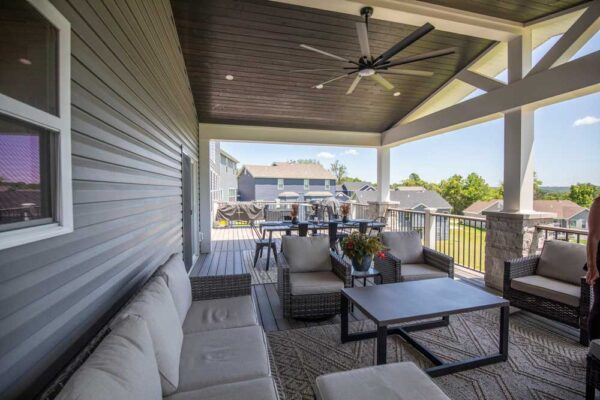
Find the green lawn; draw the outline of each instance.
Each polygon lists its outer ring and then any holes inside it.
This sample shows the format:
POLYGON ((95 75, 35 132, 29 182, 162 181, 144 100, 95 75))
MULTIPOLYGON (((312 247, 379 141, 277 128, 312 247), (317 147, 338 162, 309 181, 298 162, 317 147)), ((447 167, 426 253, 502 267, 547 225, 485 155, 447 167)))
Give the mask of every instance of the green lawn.
POLYGON ((486 230, 472 227, 453 222, 450 226, 447 240, 436 240, 436 247, 437 250, 454 257, 455 263, 481 272, 485 272, 485 260, 486 230))

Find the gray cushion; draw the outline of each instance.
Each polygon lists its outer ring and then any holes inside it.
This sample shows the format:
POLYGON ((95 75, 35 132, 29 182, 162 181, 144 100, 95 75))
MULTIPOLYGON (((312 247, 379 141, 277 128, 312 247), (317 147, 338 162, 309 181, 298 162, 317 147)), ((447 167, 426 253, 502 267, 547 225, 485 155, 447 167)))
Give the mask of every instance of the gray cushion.
POLYGON ((217 330, 185 335, 182 349, 180 371, 179 392, 201 389, 210 386, 235 382, 270 376, 270 369, 267 352, 267 345, 263 330, 258 326, 245 327, 217 330))
POLYGON ((574 284, 579 285, 581 277, 585 275, 583 268, 587 260, 587 256, 586 247, 582 245, 558 240, 545 241, 537 267, 536 274, 574 284))
POLYGON ((360 400, 369 399, 402 400, 450 400, 436 385, 427 374, 422 371, 413 362, 402 362, 357 369, 320 376, 316 379, 317 399, 322 400, 360 400))
POLYGON ((183 334, 177 311, 170 292, 163 278, 154 276, 143 289, 125 308, 121 313, 121 317, 129 315, 137 315, 145 319, 153 343, 159 370, 163 395, 169 395, 177 389, 179 380, 179 368, 183 334))
POLYGON ((533 275, 517 278, 511 280, 511 288, 537 296, 552 300, 575 307, 579 306, 581 291, 580 286, 553 279, 538 275, 533 275))
POLYGON ((589 353, 595 357, 599 359, 600 359, 600 339, 595 339, 597 340, 593 340, 590 344, 589 353))
POLYGON ((215 399, 222 400, 279 400, 273 379, 270 377, 256 379, 233 383, 213 386, 203 389, 174 394, 164 399, 166 400, 211 400, 215 399))
POLYGON ((333 293, 341 291, 344 287, 344 282, 336 275, 332 272, 307 272, 303 273, 294 273, 290 274, 291 295, 303 295, 327 293, 333 293))
POLYGON ((188 312, 183 325, 183 330, 184 334, 220 329, 257 325, 259 324, 254 303, 251 296, 240 296, 236 297, 197 301, 193 302, 188 312))
POLYGON ((292 236, 282 236, 282 244, 283 252, 291 272, 307 272, 330 271, 332 270, 330 255, 330 250, 329 237, 325 235, 306 237, 292 236))
POLYGON ((406 263, 409 264, 423 264, 424 262, 423 248, 421 243, 421 239, 418 232, 414 231, 408 232, 386 232, 382 233, 382 242, 385 247, 389 248, 389 252, 394 256, 401 260, 402 264, 406 263))
POLYGON ((162 399, 159 372, 151 338, 144 320, 138 317, 131 316, 116 322, 111 331, 102 341, 91 355, 69 380, 58 396, 57 400, 77 400, 81 399, 92 400, 139 399, 157 400, 162 399))
POLYGON ((432 266, 425 264, 409 264, 401 263, 401 279, 405 281, 422 280, 422 279, 441 278, 448 277, 448 273, 441 270, 432 266))
POLYGON ((182 325, 192 302, 192 292, 190 280, 189 278, 180 254, 175 254, 158 270, 157 275, 162 276, 165 280, 173 298, 175 306, 182 325))

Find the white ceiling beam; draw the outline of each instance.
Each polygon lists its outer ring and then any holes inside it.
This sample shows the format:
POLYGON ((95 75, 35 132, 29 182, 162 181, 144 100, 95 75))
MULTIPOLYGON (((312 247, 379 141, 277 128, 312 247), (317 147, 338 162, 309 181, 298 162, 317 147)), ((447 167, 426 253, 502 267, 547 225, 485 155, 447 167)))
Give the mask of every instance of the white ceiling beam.
POLYGON ((463 70, 458 74, 454 77, 476 88, 489 92, 505 86, 503 82, 494 78, 488 77, 478 73, 468 70, 463 70))
POLYGON ((600 28, 600 0, 594 0, 587 9, 561 37, 555 44, 530 71, 530 74, 536 74, 568 61, 600 28))
POLYGON ((199 123, 199 135, 200 139, 210 139, 226 141, 257 142, 291 144, 330 145, 337 146, 379 147, 381 143, 381 133, 373 132, 344 131, 292 128, 257 126, 204 123, 199 123))
MULTIPOLYGON (((498 41, 505 41, 521 34, 524 28, 522 23, 437 5, 414 0, 370 0, 367 4, 375 9, 371 19, 376 19, 415 26, 419 26, 428 22, 434 25, 438 30, 498 41)), ((366 3, 356 0, 271 0, 277 2, 360 16, 360 10, 366 3)))
POLYGON ((524 78, 482 95, 428 115, 419 119, 403 124, 397 125, 383 133, 382 145, 391 146, 451 131, 501 117, 502 113, 522 107, 536 108, 600 91, 600 50, 593 53, 534 75, 529 75, 524 78))

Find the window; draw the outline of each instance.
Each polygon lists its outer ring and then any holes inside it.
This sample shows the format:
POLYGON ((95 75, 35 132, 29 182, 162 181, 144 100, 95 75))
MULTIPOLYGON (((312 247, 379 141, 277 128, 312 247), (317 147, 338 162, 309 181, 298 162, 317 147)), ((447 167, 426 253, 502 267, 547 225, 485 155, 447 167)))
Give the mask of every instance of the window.
POLYGON ((73 228, 70 137, 71 113, 70 84, 70 23, 46 0, 0 2, 0 250, 71 232, 73 228))
POLYGON ((233 188, 229 188, 229 202, 233 202, 237 201, 237 189, 233 188))
POLYGON ((325 180, 325 190, 330 190, 330 180, 325 180))
POLYGON ((279 178, 278 180, 277 178, 277 189, 279 190, 283 190, 284 188, 284 179, 279 178))
POLYGON ((304 179, 304 190, 309 190, 309 179, 304 179))

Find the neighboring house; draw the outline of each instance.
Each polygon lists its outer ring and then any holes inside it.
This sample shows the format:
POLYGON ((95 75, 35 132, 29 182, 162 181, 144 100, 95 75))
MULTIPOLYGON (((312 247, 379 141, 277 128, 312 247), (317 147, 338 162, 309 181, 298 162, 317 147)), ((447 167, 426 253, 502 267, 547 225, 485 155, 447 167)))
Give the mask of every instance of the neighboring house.
POLYGON ((375 187, 369 182, 346 182, 336 186, 336 195, 340 193, 345 194, 348 198, 352 198, 355 192, 366 191, 376 191, 375 187))
POLYGON ((209 153, 210 161, 210 182, 211 198, 213 202, 234 202, 238 200, 237 181, 237 165, 239 161, 225 151, 220 148, 220 142, 211 140, 209 153))
MULTIPOLYGON (((421 211, 427 208, 435 208, 438 212, 445 213, 449 213, 452 207, 447 201, 436 192, 422 187, 401 187, 396 190, 390 191, 390 201, 397 203, 399 204, 394 206, 401 209, 407 209, 421 211)), ((370 202, 377 201, 380 191, 376 190, 362 191, 355 192, 351 199, 363 204, 367 204, 370 202)))
MULTIPOLYGON (((553 213, 557 215, 554 221, 555 226, 567 228, 572 228, 587 229, 587 223, 589 210, 569 200, 534 200, 533 207, 535 211, 553 213)), ((503 208, 503 200, 496 199, 488 201, 477 201, 463 211, 464 216, 481 217, 484 211, 501 211, 503 208)))
POLYGON ((283 162, 277 162, 270 165, 245 165, 238 176, 238 186, 241 201, 250 201, 254 200, 267 201, 306 201, 317 200, 333 196, 336 188, 336 179, 334 175, 319 164, 298 164, 283 162))

